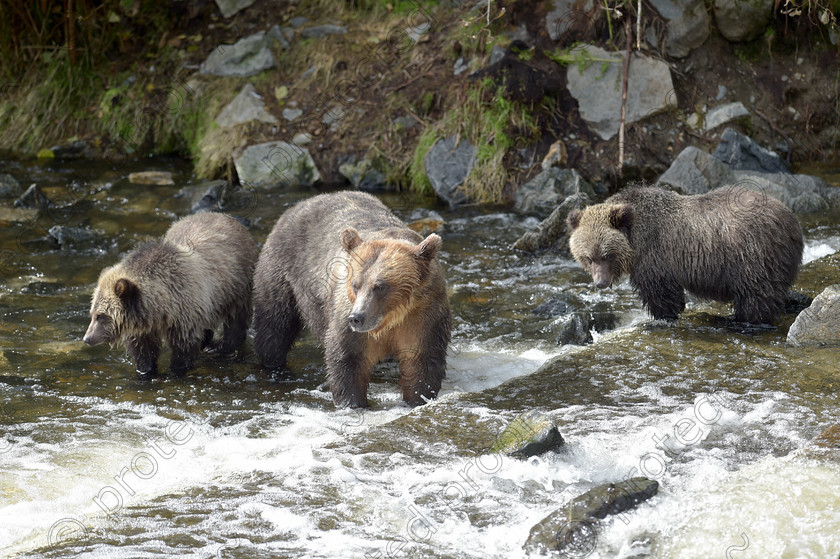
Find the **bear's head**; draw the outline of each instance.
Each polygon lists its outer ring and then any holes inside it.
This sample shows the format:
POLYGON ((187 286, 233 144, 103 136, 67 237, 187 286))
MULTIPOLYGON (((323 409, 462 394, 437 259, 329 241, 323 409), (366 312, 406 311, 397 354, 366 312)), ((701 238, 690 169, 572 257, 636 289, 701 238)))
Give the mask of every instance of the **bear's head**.
POLYGON ((124 329, 127 317, 137 300, 139 293, 137 285, 132 281, 124 276, 117 267, 105 268, 100 275, 97 287, 93 295, 90 312, 91 321, 83 339, 86 344, 93 345, 104 343, 114 344, 120 337, 124 329))
POLYGON ((347 276, 347 295, 352 307, 347 318, 349 327, 355 332, 368 333, 376 336, 400 324, 416 304, 415 297, 428 278, 430 266, 442 243, 441 237, 432 233, 418 244, 396 239, 373 239, 365 242, 354 228, 346 228, 341 235, 341 243, 349 258, 349 268, 347 276))
POLYGON ((633 207, 626 204, 599 204, 570 212, 567 218, 567 224, 571 234, 569 242, 572 255, 592 276, 595 286, 600 289, 609 287, 623 275, 630 272, 633 258, 633 249, 630 241, 635 215, 633 207))

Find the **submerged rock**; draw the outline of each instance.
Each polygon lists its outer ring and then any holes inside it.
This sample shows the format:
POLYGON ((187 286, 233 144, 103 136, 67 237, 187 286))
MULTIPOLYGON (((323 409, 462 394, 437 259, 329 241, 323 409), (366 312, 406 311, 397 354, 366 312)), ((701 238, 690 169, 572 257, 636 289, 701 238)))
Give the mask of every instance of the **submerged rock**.
POLYGON ((33 183, 14 203, 14 207, 17 208, 42 209, 53 206, 52 201, 43 192, 38 185, 33 183))
POLYGON ((50 237, 56 241, 60 248, 64 249, 75 248, 82 246, 88 245, 97 238, 97 235, 89 229, 82 227, 75 227, 59 225, 55 225, 48 230, 50 237))
POLYGON ((659 486, 658 482, 644 477, 636 477, 621 482, 604 484, 596 487, 577 497, 545 518, 533 527, 523 548, 530 553, 542 554, 559 552, 563 555, 584 556, 594 549, 597 542, 597 521, 609 515, 619 514, 633 508, 656 494, 659 486))
POLYGON ((321 176, 308 149, 280 141, 274 141, 250 146, 238 157, 234 161, 238 177, 243 184, 258 186, 283 185, 288 187, 305 186, 310 186, 319 181, 321 176))
POLYGON ((8 198, 20 196, 23 192, 20 184, 12 175, 3 173, 0 176, 0 198, 8 198))
POLYGON ((135 173, 128 174, 128 182, 135 184, 151 184, 161 186, 167 186, 176 183, 172 179, 172 174, 168 171, 142 171, 135 173))
POLYGON ((200 68, 200 73, 205 74, 221 76, 248 77, 267 69, 275 67, 276 63, 264 32, 260 32, 242 39, 233 45, 220 45, 212 51, 200 68))
POLYGON ((821 346, 840 346, 840 283, 828 287, 814 299, 810 307, 803 310, 797 317, 788 332, 787 340, 791 345, 799 347, 816 345, 821 346))
POLYGON ((591 185, 574 169, 562 169, 554 167, 548 167, 531 180, 518 188, 514 198, 514 209, 521 214, 535 215, 543 219, 549 216, 562 201, 571 196, 581 193, 589 197, 594 197, 594 191, 591 185))
POLYGON ((425 156, 424 161, 426 173, 437 195, 452 207, 466 203, 467 199, 462 190, 459 189, 471 171, 475 162, 475 147, 468 141, 463 139, 456 145, 458 138, 454 135, 445 139, 437 141, 425 156))
POLYGON ((0 222, 26 223, 34 221, 37 218, 39 210, 36 208, 9 208, 4 206, 0 206, 0 222))
POLYGON ((490 449, 491 453, 499 453, 518 458, 526 458, 557 450, 563 446, 565 442, 556 425, 549 416, 536 410, 532 410, 518 416, 507 426, 490 449))
POLYGON ((425 237, 432 233, 440 232, 443 228, 445 224, 443 220, 432 217, 426 217, 410 222, 405 226, 422 236, 425 237))

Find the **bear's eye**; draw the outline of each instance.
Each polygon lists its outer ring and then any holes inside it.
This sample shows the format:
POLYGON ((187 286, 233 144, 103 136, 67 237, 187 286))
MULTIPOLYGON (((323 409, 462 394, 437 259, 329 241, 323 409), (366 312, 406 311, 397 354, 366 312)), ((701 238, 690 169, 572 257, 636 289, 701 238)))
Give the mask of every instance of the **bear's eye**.
POLYGON ((360 289, 361 285, 361 281, 360 279, 356 279, 351 282, 351 287, 354 292, 356 292, 360 289))
POLYGON ((384 282, 379 281, 375 282, 372 288, 373 291, 380 292, 386 289, 387 285, 385 282, 384 282))
POLYGON ((592 263, 592 259, 588 256, 585 256, 583 259, 584 264, 587 265, 591 264, 592 263))

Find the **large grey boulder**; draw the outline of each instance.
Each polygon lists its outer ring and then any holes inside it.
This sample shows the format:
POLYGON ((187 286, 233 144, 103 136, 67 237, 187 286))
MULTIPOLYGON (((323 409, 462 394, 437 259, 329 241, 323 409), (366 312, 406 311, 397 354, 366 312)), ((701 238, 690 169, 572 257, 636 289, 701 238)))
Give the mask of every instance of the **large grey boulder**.
POLYGON ((664 41, 664 50, 667 55, 676 58, 685 58, 691 50, 702 45, 710 35, 711 19, 703 0, 650 0, 654 7, 666 21, 666 33, 664 41))
POLYGON ((223 128, 230 127, 250 121, 255 121, 273 124, 279 123, 275 117, 266 111, 261 97, 256 91, 253 85, 248 82, 242 89, 238 95, 225 107, 222 110, 216 119, 217 124, 223 128))
POLYGON ((233 161, 241 183, 253 186, 267 186, 282 185, 287 187, 304 186, 310 186, 319 181, 321 177, 308 149, 281 141, 275 141, 250 146, 244 150, 242 154, 233 161))
POLYGON ((730 128, 725 129, 715 150, 712 154, 713 157, 725 163, 734 170, 756 171, 774 173, 789 172, 788 167, 778 154, 762 147, 752 139, 730 128))
POLYGON ((560 247, 563 252, 568 251, 568 239, 569 235, 566 224, 566 219, 569 213, 576 209, 582 209, 590 204, 590 195, 583 193, 577 193, 568 197, 559 204, 549 216, 533 229, 527 232, 514 243, 513 248, 527 252, 534 252, 556 246, 560 247))
POLYGON ((749 41, 755 38, 766 28, 772 17, 775 0, 714 0, 713 9, 717 27, 721 34, 727 39, 734 42, 749 41))
POLYGON ((797 317, 788 332, 787 340, 790 344, 798 347, 807 346, 835 346, 840 345, 840 283, 828 287, 814 299, 810 307, 803 310, 797 317))
POLYGON ((549 216, 562 201, 571 195, 582 193, 593 199, 595 195, 592 187, 575 169, 563 169, 551 167, 540 173, 528 182, 522 185, 517 189, 514 199, 514 208, 518 213, 532 215, 544 219, 549 216))
POLYGON ((475 163, 475 148, 469 141, 462 139, 458 144, 458 137, 454 135, 442 140, 438 140, 424 157, 424 162, 426 173, 437 195, 452 207, 465 203, 467 199, 460 187, 469 175, 475 163))
POLYGON ((595 20, 595 11, 597 7, 594 0, 554 0, 552 8, 546 16, 545 23, 546 30, 551 40, 556 41, 562 38, 567 32, 583 30, 594 24, 595 20))
POLYGON ((231 17, 240 11, 252 5, 256 0, 215 0, 218 7, 224 18, 229 18, 231 17))
POLYGON ((810 213, 830 208, 840 207, 840 190, 831 187, 818 177, 784 172, 772 173, 748 170, 735 170, 720 160, 694 147, 688 147, 681 152, 666 172, 659 178, 658 182, 682 194, 702 194, 719 187, 727 185, 739 185, 778 199, 796 213, 810 213))
MULTIPOLYGON (((580 114, 591 130, 605 140, 612 138, 619 131, 621 106, 621 90, 624 54, 612 53, 593 46, 581 47, 584 56, 594 61, 582 70, 578 65, 570 66, 567 73, 567 88, 578 103, 580 114)), ((626 110, 626 123, 633 123, 677 105, 670 69, 663 61, 634 53, 630 61, 626 110)))
POLYGON ((248 77, 257 74, 262 71, 276 66, 276 62, 269 46, 268 41, 264 32, 259 32, 248 37, 242 39, 233 45, 220 45, 212 51, 200 68, 200 73, 205 74, 221 76, 248 77))

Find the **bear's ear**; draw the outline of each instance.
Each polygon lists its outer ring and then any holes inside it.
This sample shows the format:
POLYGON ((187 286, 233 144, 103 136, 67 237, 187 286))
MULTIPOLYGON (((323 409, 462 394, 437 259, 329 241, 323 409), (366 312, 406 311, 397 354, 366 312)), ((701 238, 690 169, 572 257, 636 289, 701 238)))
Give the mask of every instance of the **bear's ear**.
POLYGON ((583 213, 582 209, 575 209, 568 214, 566 220, 567 226, 569 231, 572 231, 578 227, 583 213))
POLYGON ((341 233, 341 241, 344 251, 351 252, 363 242, 358 232, 353 227, 348 227, 341 233))
POLYGON ((432 233, 416 246, 414 250, 415 257, 430 260, 436 255, 442 244, 442 238, 436 234, 432 233))
POLYGON ((635 218, 635 213, 633 207, 626 204, 611 207, 608 214, 610 226, 622 231, 629 236, 631 230, 633 226, 635 218))
POLYGON ((114 284, 114 293, 120 300, 126 303, 133 299, 137 292, 137 285, 126 278, 121 278, 114 284))

